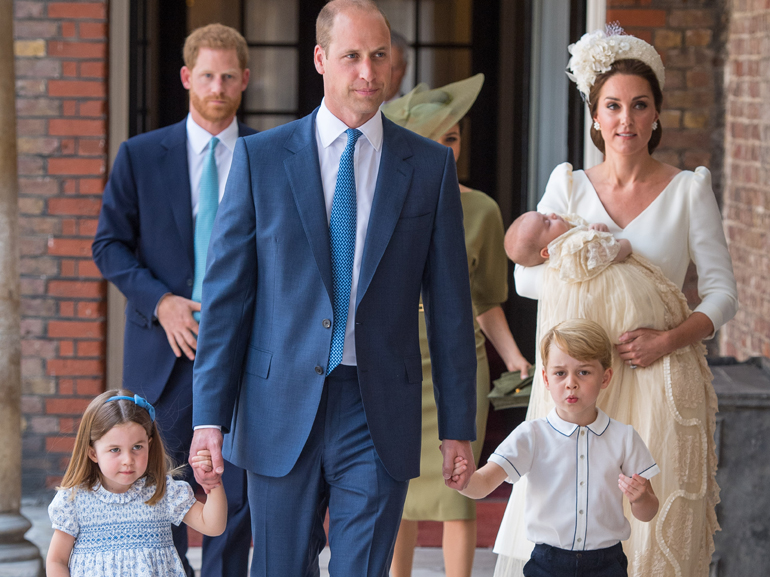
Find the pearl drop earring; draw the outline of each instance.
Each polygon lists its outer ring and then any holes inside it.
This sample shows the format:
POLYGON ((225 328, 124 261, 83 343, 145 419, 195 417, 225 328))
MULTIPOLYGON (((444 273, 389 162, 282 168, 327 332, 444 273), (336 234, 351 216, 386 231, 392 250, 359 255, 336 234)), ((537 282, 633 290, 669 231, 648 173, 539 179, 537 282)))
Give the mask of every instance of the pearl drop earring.
POLYGON ((600 123, 599 125, 598 121, 594 121, 593 126, 593 127, 596 131, 600 131, 600 123))
POLYGON ((652 130, 654 131, 658 129, 658 122, 657 120, 652 123, 652 130))

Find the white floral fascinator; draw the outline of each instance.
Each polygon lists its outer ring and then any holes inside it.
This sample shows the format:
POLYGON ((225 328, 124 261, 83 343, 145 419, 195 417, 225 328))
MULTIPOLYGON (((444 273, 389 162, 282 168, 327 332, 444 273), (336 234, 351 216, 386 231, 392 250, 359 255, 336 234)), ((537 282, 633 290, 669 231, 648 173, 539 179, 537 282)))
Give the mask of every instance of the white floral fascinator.
POLYGON ((586 34, 576 43, 568 47, 571 57, 568 64, 567 75, 575 83, 584 100, 588 102, 590 90, 599 74, 609 71, 614 61, 629 59, 636 59, 648 65, 656 76, 662 90, 665 80, 665 70, 660 56, 652 46, 643 40, 625 33, 618 23, 606 25, 605 30, 599 30, 586 34))

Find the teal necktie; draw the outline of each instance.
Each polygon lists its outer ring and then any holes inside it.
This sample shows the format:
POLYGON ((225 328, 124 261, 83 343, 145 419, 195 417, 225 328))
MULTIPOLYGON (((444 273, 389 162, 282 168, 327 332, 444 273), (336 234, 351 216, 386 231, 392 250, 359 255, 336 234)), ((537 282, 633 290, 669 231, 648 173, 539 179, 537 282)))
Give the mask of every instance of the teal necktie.
POLYGON ((329 225, 333 291, 333 318, 332 339, 327 374, 331 373, 342 360, 351 289, 353 263, 355 251, 356 231, 356 190, 354 168, 354 155, 356 142, 362 134, 358 129, 347 129, 348 142, 341 157, 331 212, 329 225))
MULTIPOLYGON (((206 267, 206 258, 210 239, 219 202, 219 188, 215 152, 216 147, 219 142, 218 138, 214 137, 209 141, 209 148, 203 166, 199 189, 198 211, 195 224, 194 244, 195 262, 194 281, 192 295, 192 300, 201 303, 202 285, 206 267)), ((201 315, 196 312, 193 317, 198 321, 201 315)))

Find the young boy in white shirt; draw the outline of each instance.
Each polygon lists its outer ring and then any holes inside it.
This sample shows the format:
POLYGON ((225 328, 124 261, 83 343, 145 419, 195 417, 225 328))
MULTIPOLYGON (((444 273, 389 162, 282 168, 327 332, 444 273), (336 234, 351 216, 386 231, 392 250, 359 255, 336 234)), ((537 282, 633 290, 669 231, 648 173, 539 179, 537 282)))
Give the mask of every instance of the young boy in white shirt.
MULTIPOLYGON (((629 498, 633 516, 642 521, 649 521, 656 515, 659 504, 649 480, 660 471, 643 441, 632 427, 611 419, 595 405, 600 392, 609 385, 611 378, 612 345, 605 331, 593 321, 574 319, 558 324, 542 338, 543 378, 556 406, 547 417, 521 423, 491 455, 487 464, 474 473, 462 494, 478 499, 486 496, 504 481, 513 483, 528 474, 527 503, 525 513, 528 539, 536 544, 531 557, 524 568, 524 577, 552 577, 582 574, 606 577, 627 577, 627 560, 620 543, 630 536, 630 526, 623 512, 623 494, 629 498)), ((468 464, 459 457, 455 462, 454 475, 462 473, 468 464)), ((452 476, 450 487, 457 478, 452 476)))

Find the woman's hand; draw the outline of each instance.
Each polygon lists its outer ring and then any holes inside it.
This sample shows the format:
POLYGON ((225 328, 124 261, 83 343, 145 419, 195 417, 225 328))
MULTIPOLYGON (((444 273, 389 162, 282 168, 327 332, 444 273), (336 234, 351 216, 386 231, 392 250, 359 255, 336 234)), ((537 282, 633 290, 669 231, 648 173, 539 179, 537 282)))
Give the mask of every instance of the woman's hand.
POLYGON ((618 338, 620 342, 616 347, 619 355, 626 364, 633 367, 648 367, 660 358, 672 352, 670 348, 667 332, 646 328, 642 328, 625 333, 618 338))
POLYGON ((527 378, 532 365, 520 353, 513 356, 510 361, 506 363, 506 369, 510 372, 520 371, 520 375, 522 379, 527 378))

